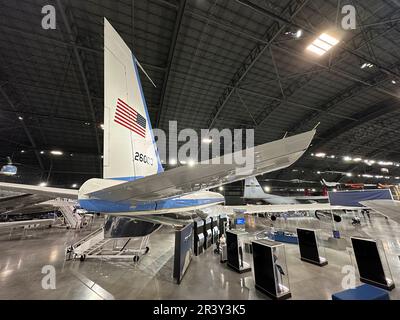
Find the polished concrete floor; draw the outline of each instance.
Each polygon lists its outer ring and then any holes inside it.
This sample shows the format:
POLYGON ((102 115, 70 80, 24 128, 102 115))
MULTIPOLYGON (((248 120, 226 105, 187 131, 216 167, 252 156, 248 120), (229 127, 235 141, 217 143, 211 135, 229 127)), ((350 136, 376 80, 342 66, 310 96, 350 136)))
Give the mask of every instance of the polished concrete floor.
MULTIPOLYGON (((238 274, 219 262, 219 257, 209 250, 203 255, 194 258, 181 284, 177 285, 173 281, 172 276, 174 233, 171 228, 164 227, 151 236, 150 243, 151 251, 137 264, 127 261, 89 260, 83 261, 64 261, 64 251, 66 246, 75 242, 92 230, 77 231, 58 229, 51 229, 31 231, 24 238, 14 234, 10 239, 8 234, 0 234, 0 299, 268 299, 265 295, 255 290, 252 272, 238 274), (56 271, 56 290, 42 289, 42 268, 46 265, 53 265, 56 271)), ((325 247, 325 253, 329 262, 328 266, 320 267, 303 262, 299 258, 299 251, 297 245, 285 245, 292 299, 330 299, 333 293, 343 290, 341 284, 343 278, 342 267, 351 264, 350 254, 345 250, 335 250, 325 247)), ((344 235, 355 235, 379 239, 383 241, 394 280, 400 287, 400 226, 379 217, 363 218, 361 227, 353 227, 347 220, 338 225, 344 235)), ((282 227, 289 230, 301 225, 317 226, 323 229, 322 236, 328 236, 330 225, 316 222, 309 218, 279 220, 274 224, 276 228, 282 227)), ((397 288, 390 292, 391 299, 400 299, 400 289, 397 288)), ((269 227, 271 223, 260 218, 254 222, 259 226, 269 227)), ((251 256, 246 255, 246 259, 251 260, 251 256)), ((95 224, 90 229, 96 229, 95 224)))

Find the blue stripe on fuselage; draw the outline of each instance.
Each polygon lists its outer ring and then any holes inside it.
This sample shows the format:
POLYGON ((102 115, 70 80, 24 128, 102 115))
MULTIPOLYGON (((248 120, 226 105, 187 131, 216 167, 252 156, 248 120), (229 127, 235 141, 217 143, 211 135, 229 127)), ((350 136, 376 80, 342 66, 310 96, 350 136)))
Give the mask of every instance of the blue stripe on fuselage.
POLYGON ((110 178, 106 178, 110 180, 125 181, 133 181, 144 178, 144 176, 134 176, 130 177, 122 177, 110 178))
POLYGON ((188 199, 174 198, 172 199, 161 200, 154 202, 145 202, 139 203, 135 206, 131 206, 129 203, 123 202, 115 202, 96 199, 80 199, 79 203, 81 207, 89 211, 106 213, 121 212, 151 211, 160 210, 170 209, 174 209, 199 206, 221 202, 224 200, 218 198, 198 199, 188 199))

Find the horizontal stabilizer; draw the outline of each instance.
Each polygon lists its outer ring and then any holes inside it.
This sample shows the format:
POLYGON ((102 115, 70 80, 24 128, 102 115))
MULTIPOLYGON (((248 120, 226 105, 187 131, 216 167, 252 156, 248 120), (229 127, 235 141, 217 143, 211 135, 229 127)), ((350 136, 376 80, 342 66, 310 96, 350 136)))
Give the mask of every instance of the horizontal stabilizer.
MULTIPOLYGON (((200 163, 192 167, 188 166, 175 168, 161 173, 145 177, 141 179, 120 184, 90 193, 86 194, 89 198, 95 198, 103 200, 116 202, 121 201, 146 201, 163 199, 201 190, 213 188, 249 177, 286 168, 300 158, 307 149, 311 142, 315 134, 315 129, 307 132, 247 149, 247 152, 254 152, 254 165, 252 169, 243 174, 237 174, 237 169, 244 168, 236 164, 224 164, 224 157, 219 158, 221 164, 208 164, 200 163)), ((226 158, 235 159, 234 154, 230 157, 225 155, 226 158)), ((215 158, 211 161, 215 163, 215 158)))
POLYGON ((389 218, 400 224, 400 201, 392 200, 372 200, 368 201, 365 201, 359 202, 363 205, 389 218))
POLYGON ((54 198, 61 198, 78 199, 78 191, 73 189, 67 189, 48 187, 43 187, 31 185, 16 184, 10 183, 6 183, 0 182, 0 190, 12 191, 17 192, 28 194, 34 194, 39 195, 48 196, 49 199, 54 198))

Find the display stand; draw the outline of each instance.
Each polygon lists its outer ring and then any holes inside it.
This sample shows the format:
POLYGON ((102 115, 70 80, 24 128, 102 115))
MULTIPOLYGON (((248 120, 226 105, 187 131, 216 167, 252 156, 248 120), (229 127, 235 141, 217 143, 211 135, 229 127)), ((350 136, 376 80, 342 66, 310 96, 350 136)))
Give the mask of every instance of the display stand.
POLYGON ((226 214, 221 214, 219 217, 219 227, 220 235, 218 236, 226 235, 227 226, 228 222, 228 218, 226 214))
POLYGON ((383 247, 379 247, 377 242, 375 240, 351 237, 352 246, 355 260, 361 281, 387 290, 391 290, 395 288, 395 285, 383 247))
POLYGON ((203 219, 204 223, 204 249, 208 249, 212 244, 212 222, 210 217, 205 218, 207 219, 203 219))
POLYGON ((248 233, 244 232, 233 230, 226 231, 227 253, 227 265, 234 270, 240 273, 248 272, 251 271, 250 264, 244 260, 244 246, 243 242, 240 238, 248 233))
POLYGON ((193 224, 189 224, 179 230, 175 231, 175 241, 174 260, 173 277, 177 284, 180 284, 182 279, 188 268, 192 258, 193 252, 192 246, 193 242, 193 224))
POLYGON ((291 297, 288 273, 286 261, 285 248, 284 244, 278 244, 274 242, 262 239, 263 240, 257 240, 252 242, 254 275, 255 285, 256 288, 266 294, 273 299, 286 299, 291 297))
POLYGON ((211 217, 212 235, 212 244, 216 244, 218 241, 220 232, 218 226, 218 217, 214 216, 216 217, 211 217))
POLYGON ((194 220, 194 233, 193 237, 194 241, 194 252, 195 256, 197 256, 203 253, 204 249, 204 244, 205 240, 204 235, 204 221, 199 218, 194 220))
POLYGON ((324 257, 325 255, 324 248, 321 246, 319 240, 318 242, 317 230, 311 229, 299 229, 298 227, 297 232, 299 247, 302 261, 308 262, 322 267, 328 264, 328 260, 324 257))

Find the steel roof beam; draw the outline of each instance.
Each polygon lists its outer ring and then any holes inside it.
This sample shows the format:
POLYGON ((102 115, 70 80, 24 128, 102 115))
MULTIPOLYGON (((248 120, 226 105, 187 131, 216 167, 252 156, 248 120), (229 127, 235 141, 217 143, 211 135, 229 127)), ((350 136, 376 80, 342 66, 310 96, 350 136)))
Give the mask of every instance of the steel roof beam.
MULTIPOLYGON (((76 59, 84 86, 87 97, 87 99, 89 106, 93 124, 94 124, 93 129, 95 137, 97 149, 99 154, 101 153, 101 147, 99 137, 98 135, 97 122, 94 104, 93 103, 93 98, 92 98, 83 62, 78 49, 76 45, 76 40, 77 36, 73 33, 70 23, 63 5, 61 0, 57 0, 57 4, 59 8, 63 21, 68 33, 71 42, 73 47, 73 51, 76 59)), ((99 158, 98 166, 99 164, 99 168, 100 174, 102 171, 102 162, 99 158)))
MULTIPOLYGON (((287 22, 282 22, 274 21, 268 29, 265 34, 266 43, 256 45, 245 59, 234 75, 229 84, 225 89, 223 93, 220 97, 215 108, 215 110, 212 114, 208 123, 208 128, 211 129, 215 124, 216 120, 235 90, 254 65, 268 49, 272 43, 284 30, 288 24, 287 22)), ((282 15, 289 13, 289 21, 293 19, 307 3, 310 0, 298 1, 294 0, 289 3, 282 12, 282 15)))
POLYGON ((171 39, 171 42, 168 55, 165 74, 161 91, 159 109, 157 113, 156 121, 155 123, 155 127, 159 127, 163 110, 167 88, 171 70, 173 60, 174 60, 176 44, 181 29, 182 23, 187 1, 185 0, 179 0, 179 6, 176 17, 176 21, 171 39))
MULTIPOLYGON (((21 121, 18 119, 15 120, 19 122, 29 140, 32 147, 32 148, 36 149, 36 143, 31 133, 23 120, 21 121)), ((8 95, 1 86, 0 88, 0 92, 6 101, 15 112, 18 112, 18 110, 14 103, 11 100, 8 95)), ((42 160, 40 156, 39 152, 35 151, 35 155, 41 169, 43 172, 45 169, 42 160)))

